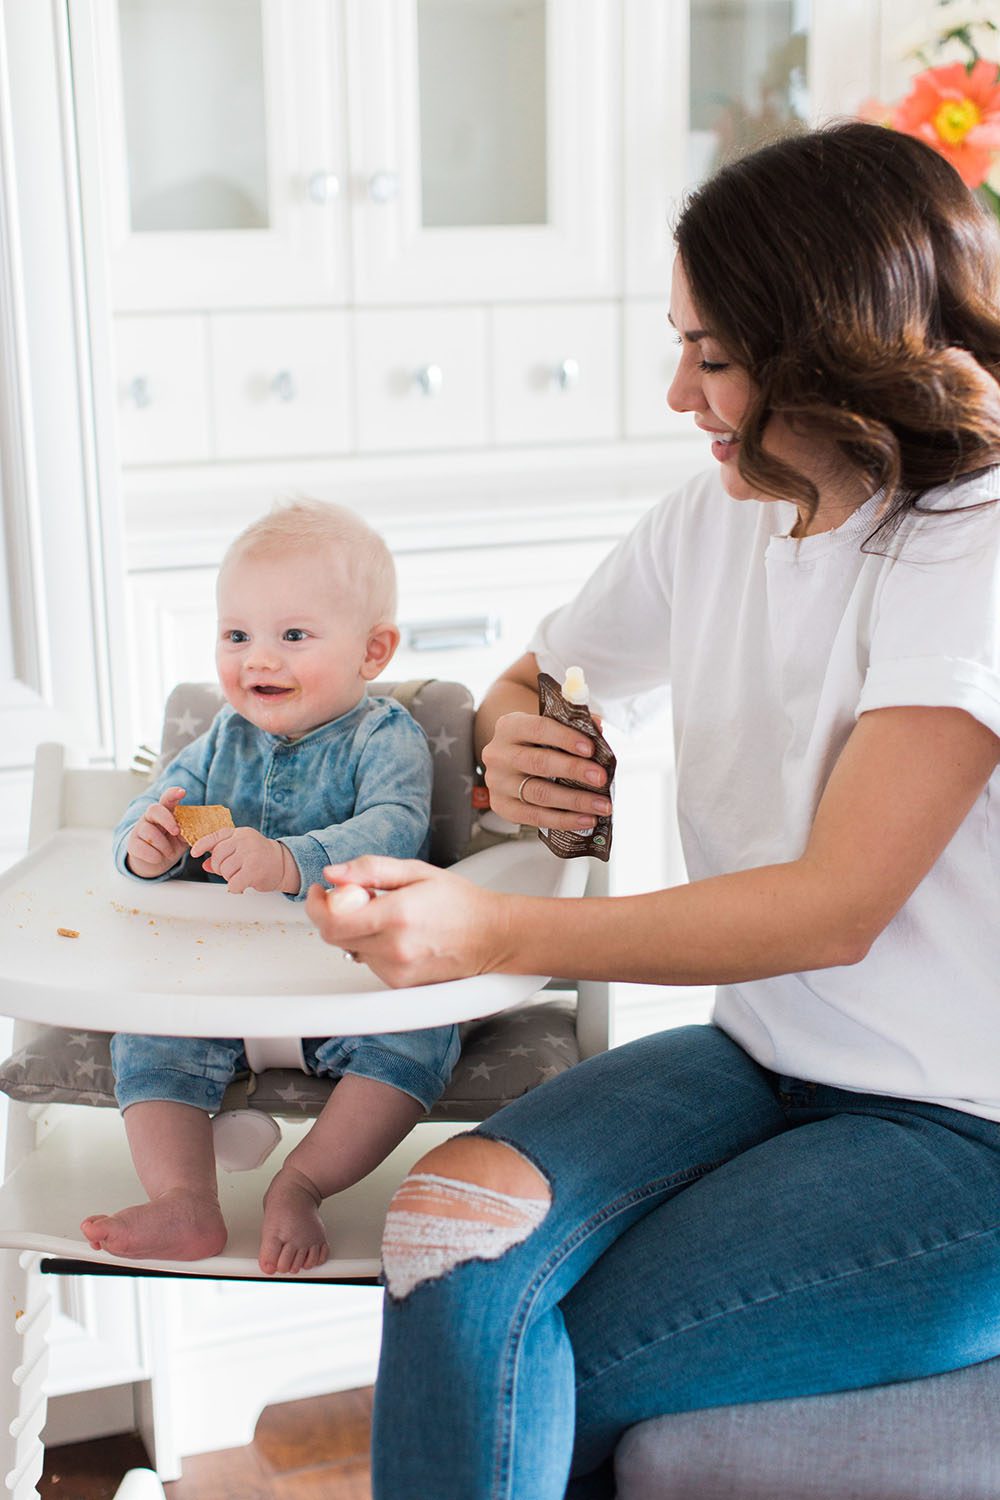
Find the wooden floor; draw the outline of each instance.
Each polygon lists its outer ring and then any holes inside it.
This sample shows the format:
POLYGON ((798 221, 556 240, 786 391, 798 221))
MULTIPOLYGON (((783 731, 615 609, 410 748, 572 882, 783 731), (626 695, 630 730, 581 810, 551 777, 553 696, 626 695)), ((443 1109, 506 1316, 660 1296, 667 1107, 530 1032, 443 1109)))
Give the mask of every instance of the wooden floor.
MULTIPOLYGON (((184 1458, 182 1479, 164 1485, 167 1500, 371 1500, 368 1455, 372 1393, 370 1388, 274 1405, 263 1411, 250 1446, 184 1458)), ((130 1435, 65 1446, 48 1450, 39 1492, 43 1500, 111 1500, 124 1474, 131 1468, 149 1467, 142 1441, 130 1435)))

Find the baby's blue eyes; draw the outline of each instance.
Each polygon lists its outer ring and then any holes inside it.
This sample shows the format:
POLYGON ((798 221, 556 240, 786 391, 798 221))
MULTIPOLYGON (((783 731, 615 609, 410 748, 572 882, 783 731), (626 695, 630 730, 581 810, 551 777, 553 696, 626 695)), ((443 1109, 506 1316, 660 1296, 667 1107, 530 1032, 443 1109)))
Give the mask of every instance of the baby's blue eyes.
MULTIPOLYGON (((248 633, 239 629, 231 629, 223 632, 223 640, 235 644, 245 644, 251 639, 248 633)), ((304 628, 296 627, 289 627, 282 634, 282 639, 291 643, 303 641, 308 638, 308 633, 304 628)))

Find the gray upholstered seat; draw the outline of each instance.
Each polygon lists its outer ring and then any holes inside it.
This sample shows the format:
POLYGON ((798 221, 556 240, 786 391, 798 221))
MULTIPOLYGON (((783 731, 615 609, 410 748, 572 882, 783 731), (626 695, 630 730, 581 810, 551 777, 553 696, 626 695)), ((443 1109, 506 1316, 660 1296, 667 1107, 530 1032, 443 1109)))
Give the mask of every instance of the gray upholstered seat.
POLYGON ((963 1370, 866 1390, 696 1411, 652 1419, 633 1427, 619 1443, 615 1461, 618 1500, 996 1500, 1000 1495, 1000 1361, 999 1357, 963 1370))

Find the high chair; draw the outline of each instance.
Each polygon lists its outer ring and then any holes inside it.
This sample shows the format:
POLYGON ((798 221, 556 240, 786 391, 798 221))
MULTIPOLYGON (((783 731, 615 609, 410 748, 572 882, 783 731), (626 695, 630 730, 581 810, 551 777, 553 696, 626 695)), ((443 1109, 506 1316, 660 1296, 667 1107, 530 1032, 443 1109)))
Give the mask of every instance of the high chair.
MULTIPOLYGON (((119 875, 111 866, 109 832, 147 777, 134 771, 72 768, 61 746, 45 745, 37 755, 28 856, 0 877, 0 1013, 15 1017, 14 1052, 0 1067, 0 1088, 11 1097, 5 1175, 0 1191, 0 1361, 0 1492, 30 1500, 41 1470, 48 1305, 45 1272, 72 1274, 101 1270, 210 1277, 260 1277, 256 1259, 262 1189, 332 1086, 294 1068, 295 1051, 274 1035, 276 1003, 288 1038, 412 1029, 453 1021, 461 1023, 464 1049, 447 1092, 428 1118, 365 1180, 336 1198, 328 1227, 332 1257, 294 1281, 367 1281, 378 1277, 380 1229, 391 1194, 416 1158, 468 1121, 484 1118, 508 1099, 608 1044, 607 986, 587 984, 546 990, 547 976, 484 975, 456 982, 389 991, 365 966, 349 963, 319 938, 301 907, 277 893, 232 895, 221 884, 181 880, 145 884, 119 875), (254 1057, 276 1056, 282 1067, 264 1069, 230 1085, 222 1107, 262 1121, 281 1114, 283 1140, 261 1171, 220 1172, 220 1198, 231 1236, 223 1254, 197 1262, 127 1262, 90 1248, 77 1227, 85 1212, 123 1207, 141 1195, 114 1100, 107 1039, 116 1030, 247 1037, 254 1057)), ((472 696, 459 684, 433 682, 377 685, 401 700, 426 731, 434 757, 431 859, 487 887, 560 897, 602 888, 604 869, 587 860, 559 861, 535 838, 505 837, 470 854, 474 765, 472 696)), ((159 765, 206 728, 222 699, 214 685, 184 684, 168 699, 159 765)), ((120 1500, 152 1500, 164 1492, 152 1471, 132 1471, 119 1492, 120 1500)))

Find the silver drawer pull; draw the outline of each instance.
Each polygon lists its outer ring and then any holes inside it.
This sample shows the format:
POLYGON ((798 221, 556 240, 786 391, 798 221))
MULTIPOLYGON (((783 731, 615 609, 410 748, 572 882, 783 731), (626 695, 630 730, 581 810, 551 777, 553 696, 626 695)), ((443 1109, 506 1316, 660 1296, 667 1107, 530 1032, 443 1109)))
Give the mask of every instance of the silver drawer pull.
POLYGON ((407 648, 417 651, 427 651, 482 648, 494 644, 500 637, 501 631, 500 622, 495 616, 476 617, 415 622, 402 627, 403 642, 407 648))
POLYGON ((273 394, 281 401, 287 403, 293 401, 297 395, 297 387, 292 373, 287 370, 281 370, 271 379, 270 388, 273 394))
POLYGON ((581 371, 579 362, 574 357, 566 357, 552 370, 552 382, 561 392, 567 392, 571 390, 579 383, 581 371))
POLYGON ((311 174, 307 183, 307 193, 311 202, 320 205, 325 205, 331 203, 339 196, 341 187, 339 178, 334 172, 327 170, 318 170, 311 174))
POLYGON ((444 384, 444 374, 441 366, 435 363, 429 363, 418 368, 415 372, 413 378, 415 385, 425 397, 432 398, 439 394, 444 384))
POLYGON ((144 376, 137 376, 129 382, 127 394, 137 409, 144 409, 152 403, 152 395, 148 378, 144 376))

